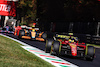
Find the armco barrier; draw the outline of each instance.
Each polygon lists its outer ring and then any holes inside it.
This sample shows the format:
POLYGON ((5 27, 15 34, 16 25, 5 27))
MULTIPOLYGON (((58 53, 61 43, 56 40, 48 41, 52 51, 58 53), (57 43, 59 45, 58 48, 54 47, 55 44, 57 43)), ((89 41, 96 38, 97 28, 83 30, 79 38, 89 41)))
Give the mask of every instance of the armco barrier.
POLYGON ((96 36, 87 34, 73 34, 79 38, 80 42, 83 42, 93 44, 100 45, 100 36, 96 36))
POLYGON ((92 43, 99 45, 100 45, 100 36, 92 36, 92 43))
POLYGON ((91 43, 91 39, 92 41, 91 36, 92 35, 86 35, 86 41, 84 42, 89 43, 91 43))
POLYGON ((86 35, 86 43, 97 44, 95 45, 100 45, 100 36, 88 35, 86 35))

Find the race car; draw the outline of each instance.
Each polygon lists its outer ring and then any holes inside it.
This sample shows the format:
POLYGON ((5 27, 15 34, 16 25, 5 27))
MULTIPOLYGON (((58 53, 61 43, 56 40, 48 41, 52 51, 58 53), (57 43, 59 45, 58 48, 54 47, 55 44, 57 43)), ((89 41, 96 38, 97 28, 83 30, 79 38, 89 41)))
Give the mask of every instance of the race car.
POLYGON ((8 27, 3 27, 0 31, 0 33, 7 33, 8 31, 8 27))
POLYGON ((25 26, 19 26, 15 27, 14 35, 20 36, 19 35, 19 31, 22 30, 23 27, 25 28, 27 26, 25 26))
POLYGON ((91 62, 94 58, 95 54, 95 48, 94 47, 89 45, 90 44, 83 43, 79 43, 78 38, 78 37, 71 36, 63 35, 56 34, 56 37, 55 35, 53 39, 48 39, 46 40, 45 51, 47 53, 58 55, 58 56, 62 54, 63 52, 65 55, 69 55, 75 57, 82 57, 87 60, 91 60, 91 62))
POLYGON ((14 28, 13 27, 9 27, 8 32, 10 34, 14 34, 14 28))
POLYGON ((22 28, 19 32, 19 33, 18 37, 21 38, 34 40, 45 41, 46 37, 47 39, 47 34, 43 32, 40 32, 38 29, 35 31, 32 30, 32 27, 25 27, 27 28, 22 28))
POLYGON ((13 19, 8 19, 6 23, 5 25, 4 23, 4 28, 3 26, 2 30, 0 30, 1 33, 9 33, 13 34, 14 32, 15 27, 16 23, 16 20, 12 18, 13 19))
POLYGON ((6 26, 1 29, 3 30, 0 30, 0 33, 12 33, 13 35, 14 31, 13 33, 14 29, 12 27, 6 26))

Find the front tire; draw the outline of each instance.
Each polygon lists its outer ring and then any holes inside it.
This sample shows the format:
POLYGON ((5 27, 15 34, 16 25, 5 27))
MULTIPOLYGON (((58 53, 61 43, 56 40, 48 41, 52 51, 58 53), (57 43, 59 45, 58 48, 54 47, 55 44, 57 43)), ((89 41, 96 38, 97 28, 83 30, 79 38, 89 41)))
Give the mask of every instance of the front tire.
POLYGON ((18 37, 18 38, 22 38, 22 36, 25 36, 25 31, 24 30, 20 30, 18 37))
POLYGON ((91 61, 93 61, 95 53, 95 48, 92 46, 87 46, 85 59, 91 61))
POLYGON ((51 47, 53 43, 53 39, 48 39, 47 41, 46 39, 45 51, 46 53, 50 53, 51 47))
POLYGON ((54 41, 53 46, 53 50, 56 54, 58 57, 60 55, 61 49, 60 42, 58 41, 54 41))
POLYGON ((43 33, 42 36, 43 39, 46 39, 47 38, 47 34, 45 33, 43 33))

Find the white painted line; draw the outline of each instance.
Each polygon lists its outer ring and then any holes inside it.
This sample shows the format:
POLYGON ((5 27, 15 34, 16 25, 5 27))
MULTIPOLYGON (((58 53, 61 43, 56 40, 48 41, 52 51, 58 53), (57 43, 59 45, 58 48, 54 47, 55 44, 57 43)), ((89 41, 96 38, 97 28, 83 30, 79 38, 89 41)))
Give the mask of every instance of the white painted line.
POLYGON ((28 46, 22 46, 24 49, 30 52, 43 59, 55 66, 58 67, 62 67, 60 65, 66 66, 67 67, 67 66, 70 67, 79 67, 75 65, 60 58, 56 56, 51 55, 48 53, 46 53, 43 51, 34 47, 28 46), (53 60, 48 60, 47 58, 51 59, 53 60), (58 61, 57 62, 57 60, 58 60, 58 61), (54 62, 56 63, 53 63, 54 62))
POLYGON ((46 61, 57 67, 79 67, 71 63, 60 58, 56 56, 50 55, 49 53, 45 53, 45 52, 39 49, 29 45, 18 40, 5 35, 1 34, 0 35, 6 37, 15 41, 25 46, 21 46, 21 47, 30 52, 41 58, 46 61))
POLYGON ((5 35, 1 34, 0 35, 6 37, 15 41, 25 46, 27 46, 27 44, 22 42, 18 40, 5 35))

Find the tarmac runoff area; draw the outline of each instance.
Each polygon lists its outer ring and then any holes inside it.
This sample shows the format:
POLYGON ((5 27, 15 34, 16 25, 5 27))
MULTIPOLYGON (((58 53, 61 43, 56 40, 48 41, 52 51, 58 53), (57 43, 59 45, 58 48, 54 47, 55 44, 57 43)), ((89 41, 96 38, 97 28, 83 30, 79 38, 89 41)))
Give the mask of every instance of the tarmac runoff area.
POLYGON ((30 52, 41 58, 46 61, 57 67, 78 67, 78 66, 71 63, 60 58, 56 56, 50 55, 49 53, 45 53, 45 52, 37 48, 31 46, 18 40, 7 36, 2 34, 0 34, 2 36, 6 37, 15 41, 23 45, 22 47, 21 45, 21 47, 30 52))

